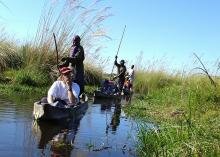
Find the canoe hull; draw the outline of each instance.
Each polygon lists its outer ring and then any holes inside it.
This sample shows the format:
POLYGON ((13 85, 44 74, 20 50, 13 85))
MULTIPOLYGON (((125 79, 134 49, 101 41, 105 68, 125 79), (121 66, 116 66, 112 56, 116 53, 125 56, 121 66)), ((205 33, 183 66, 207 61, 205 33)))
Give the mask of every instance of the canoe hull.
POLYGON ((94 92, 94 97, 97 98, 110 99, 120 99, 121 97, 121 95, 109 95, 102 92, 98 90, 97 90, 95 91, 94 92))
POLYGON ((88 107, 88 103, 87 101, 83 101, 85 102, 81 102, 79 105, 69 108, 63 108, 52 106, 48 104, 42 104, 38 102, 35 102, 34 104, 34 108, 33 113, 34 119, 39 120, 55 120, 72 119, 76 119, 84 113, 85 113, 88 107))

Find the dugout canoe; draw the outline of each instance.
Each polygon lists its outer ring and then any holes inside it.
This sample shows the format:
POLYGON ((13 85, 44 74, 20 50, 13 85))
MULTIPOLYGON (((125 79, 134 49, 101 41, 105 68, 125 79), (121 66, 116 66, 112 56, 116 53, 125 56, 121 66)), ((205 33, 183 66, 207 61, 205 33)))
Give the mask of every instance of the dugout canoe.
POLYGON ((80 101, 76 106, 67 108, 61 107, 51 106, 50 104, 46 103, 42 103, 39 101, 34 103, 33 116, 35 120, 55 120, 53 121, 67 119, 73 120, 79 118, 77 117, 83 115, 83 113, 85 113, 88 107, 88 98, 89 97, 85 96, 84 100, 80 100, 80 101))
POLYGON ((100 91, 101 90, 98 90, 94 91, 94 96, 95 98, 104 99, 121 99, 121 95, 107 94, 100 91))

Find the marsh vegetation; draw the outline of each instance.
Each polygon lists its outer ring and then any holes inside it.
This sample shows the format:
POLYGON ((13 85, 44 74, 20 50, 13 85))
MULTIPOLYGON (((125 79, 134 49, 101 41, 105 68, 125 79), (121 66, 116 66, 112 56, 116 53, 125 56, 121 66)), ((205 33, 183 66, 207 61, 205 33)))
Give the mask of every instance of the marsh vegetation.
MULTIPOLYGON (((162 70, 139 70, 136 72, 136 77, 134 85, 135 93, 140 94, 133 99, 131 104, 125 107, 126 113, 135 118, 155 123, 158 127, 154 128, 149 128, 143 124, 139 126, 138 144, 137 149, 139 156, 218 156, 220 153, 220 136, 219 132, 220 128, 220 107, 220 82, 218 77, 212 77, 216 84, 214 87, 207 76, 194 74, 171 74, 162 70)), ((55 2, 51 5, 46 4, 39 22, 39 25, 34 39, 23 44, 19 44, 13 39, 8 39, 6 34, 1 31, 0 40, 0 92, 7 95, 16 94, 32 95, 38 93, 41 95, 45 95, 49 85, 58 77, 55 48, 52 34, 55 33, 58 40, 59 59, 64 56, 68 55, 69 49, 71 45, 72 38, 74 34, 81 34, 83 44, 86 54, 86 77, 87 91, 93 91, 103 77, 103 71, 101 67, 105 61, 101 59, 98 52, 102 49, 102 41, 111 39, 106 34, 102 26, 102 22, 111 15, 109 12, 109 7, 99 7, 99 0, 89 4, 82 0, 76 1, 72 1, 66 0, 63 6, 59 8, 55 2), (57 7, 60 12, 54 12, 57 7)))

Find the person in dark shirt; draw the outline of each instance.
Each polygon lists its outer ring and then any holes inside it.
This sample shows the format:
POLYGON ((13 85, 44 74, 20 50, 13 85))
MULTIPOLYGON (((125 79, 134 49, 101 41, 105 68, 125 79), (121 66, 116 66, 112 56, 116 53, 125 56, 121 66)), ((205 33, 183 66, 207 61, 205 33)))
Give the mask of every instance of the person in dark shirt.
POLYGON ((70 61, 70 62, 75 69, 76 75, 74 81, 75 82, 80 86, 80 94, 84 93, 84 66, 83 62, 85 58, 84 52, 84 48, 81 46, 80 42, 81 40, 79 36, 77 34, 73 39, 73 45, 71 46, 71 50, 69 55, 70 61))
POLYGON ((117 69, 117 76, 114 77, 114 79, 118 78, 118 84, 119 92, 122 92, 122 90, 125 80, 126 70, 126 66, 124 65, 125 61, 123 60, 120 61, 120 65, 117 61, 117 57, 116 55, 114 64, 116 65, 117 69))

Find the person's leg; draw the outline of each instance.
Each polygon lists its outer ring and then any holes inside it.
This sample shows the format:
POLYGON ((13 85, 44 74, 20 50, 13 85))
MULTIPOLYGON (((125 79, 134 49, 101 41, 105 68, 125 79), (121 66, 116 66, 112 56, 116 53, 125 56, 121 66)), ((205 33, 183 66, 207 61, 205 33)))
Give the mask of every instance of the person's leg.
POLYGON ((119 89, 121 93, 123 88, 123 87, 125 79, 124 81, 124 79, 120 79, 119 82, 119 89))
POLYGON ((84 94, 84 82, 80 80, 76 79, 78 80, 74 80, 74 82, 78 84, 80 88, 80 92, 79 97, 83 92, 84 94))
POLYGON ((80 96, 83 92, 84 94, 84 84, 83 82, 80 86, 80 96))

